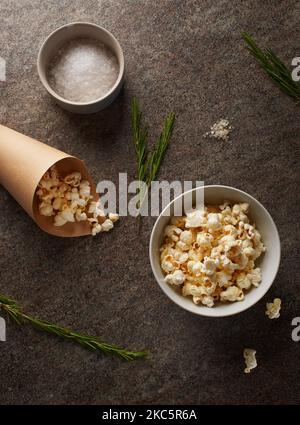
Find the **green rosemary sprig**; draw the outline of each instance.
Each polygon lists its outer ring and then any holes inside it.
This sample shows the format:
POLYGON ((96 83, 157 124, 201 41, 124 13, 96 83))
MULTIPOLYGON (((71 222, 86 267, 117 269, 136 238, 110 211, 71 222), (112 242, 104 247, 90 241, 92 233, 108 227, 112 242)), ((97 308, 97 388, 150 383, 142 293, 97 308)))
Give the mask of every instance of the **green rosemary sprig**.
MULTIPOLYGON (((132 128, 133 142, 135 147, 137 162, 137 176, 139 181, 143 181, 147 186, 149 188, 152 182, 156 178, 171 138, 175 120, 175 115, 173 112, 168 114, 165 120, 163 129, 155 144, 153 151, 149 153, 147 149, 147 145, 148 131, 147 127, 142 127, 141 122, 142 116, 137 99, 133 98, 131 106, 132 118, 132 128)), ((139 200, 137 206, 140 213, 146 194, 139 188, 139 200)))
POLYGON ((247 48, 257 61, 261 67, 272 79, 280 88, 284 92, 298 102, 300 101, 300 83, 293 80, 292 77, 291 72, 288 68, 275 54, 271 49, 261 49, 253 40, 250 35, 244 32, 242 36, 244 40, 247 44, 247 48))
POLYGON ((115 355, 129 361, 147 357, 148 353, 145 351, 137 352, 124 349, 115 345, 104 342, 98 338, 82 334, 52 323, 32 317, 23 313, 21 308, 16 301, 0 294, 0 311, 2 311, 8 316, 21 325, 27 322, 28 323, 40 330, 78 344, 86 348, 97 352, 101 352, 108 355, 115 355))
POLYGON ((145 181, 147 172, 146 164, 147 162, 147 150, 146 143, 148 135, 148 131, 147 127, 143 128, 141 125, 142 114, 140 111, 138 102, 136 98, 133 98, 131 108, 132 126, 133 140, 135 148, 137 160, 137 176, 139 181, 145 181))
POLYGON ((157 176, 158 172, 166 151, 171 137, 174 125, 175 118, 175 114, 173 112, 168 114, 166 118, 164 123, 164 127, 154 147, 153 152, 149 156, 147 166, 148 164, 148 171, 147 184, 150 185, 152 181, 154 181, 157 176))

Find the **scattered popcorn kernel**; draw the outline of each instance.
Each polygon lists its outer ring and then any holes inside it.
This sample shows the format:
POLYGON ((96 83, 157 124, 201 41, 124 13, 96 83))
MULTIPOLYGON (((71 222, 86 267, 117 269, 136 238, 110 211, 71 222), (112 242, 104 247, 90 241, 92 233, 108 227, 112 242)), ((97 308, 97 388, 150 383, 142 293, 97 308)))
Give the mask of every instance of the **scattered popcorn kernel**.
POLYGON ((100 232, 102 231, 102 227, 99 223, 92 226, 92 236, 94 236, 100 232))
POLYGON ((267 303, 266 306, 266 314, 269 318, 270 319, 276 319, 280 317, 281 303, 281 299, 279 298, 275 298, 273 301, 273 303, 267 303))
POLYGON ((102 224, 102 229, 103 231, 107 231, 111 230, 114 226, 113 223, 110 219, 106 219, 102 224))
POLYGON ((119 215, 116 213, 109 213, 109 217, 108 215, 109 218, 113 223, 119 220, 119 215))
POLYGON ((250 373, 251 370, 257 367, 256 352, 255 350, 249 348, 245 348, 243 352, 243 354, 245 361, 246 367, 244 370, 245 373, 250 373))

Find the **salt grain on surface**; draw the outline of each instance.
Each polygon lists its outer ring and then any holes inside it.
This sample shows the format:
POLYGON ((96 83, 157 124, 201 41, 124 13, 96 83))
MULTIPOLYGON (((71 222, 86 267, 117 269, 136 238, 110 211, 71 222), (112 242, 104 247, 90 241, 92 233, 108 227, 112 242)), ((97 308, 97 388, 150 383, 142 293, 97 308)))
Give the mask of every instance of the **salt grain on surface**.
POLYGON ((117 58, 109 48, 99 41, 85 38, 70 41, 61 47, 51 62, 48 71, 48 76, 49 84, 56 93, 67 100, 77 102, 89 102, 98 99, 107 94, 117 80, 119 72, 119 66, 117 58))
POLYGON ((217 122, 212 125, 210 131, 204 134, 206 135, 203 136, 207 137, 208 136, 216 138, 216 139, 227 140, 229 139, 229 135, 233 128, 230 124, 228 119, 221 118, 218 122, 217 122))

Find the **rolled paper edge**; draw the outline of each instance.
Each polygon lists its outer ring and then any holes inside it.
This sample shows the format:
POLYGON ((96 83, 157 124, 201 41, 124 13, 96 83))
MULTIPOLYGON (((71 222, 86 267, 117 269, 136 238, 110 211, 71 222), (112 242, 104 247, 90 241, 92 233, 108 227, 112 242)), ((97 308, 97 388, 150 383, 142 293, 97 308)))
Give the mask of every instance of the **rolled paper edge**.
POLYGON ((0 182, 15 199, 42 230, 52 235, 66 237, 73 237, 91 234, 91 229, 89 223, 83 222, 68 223, 60 227, 53 226, 53 217, 44 217, 39 214, 37 201, 36 190, 39 182, 44 174, 48 170, 54 165, 58 166, 58 171, 63 175, 73 171, 80 171, 84 179, 89 180, 91 187, 91 193, 95 201, 99 199, 95 185, 83 161, 64 152, 29 137, 7 127, 0 125, 0 182))

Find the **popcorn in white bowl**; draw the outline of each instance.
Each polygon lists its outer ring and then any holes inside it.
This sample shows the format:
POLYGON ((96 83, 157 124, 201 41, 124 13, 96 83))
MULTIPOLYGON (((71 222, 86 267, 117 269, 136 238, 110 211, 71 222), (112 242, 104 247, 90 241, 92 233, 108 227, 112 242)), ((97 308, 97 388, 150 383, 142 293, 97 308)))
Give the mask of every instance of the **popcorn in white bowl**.
POLYGON ((174 302, 186 310, 195 314, 213 317, 222 317, 239 313, 249 308, 262 298, 270 287, 278 271, 280 260, 280 240, 275 224, 267 210, 252 196, 238 189, 225 186, 214 185, 195 188, 177 197, 162 211, 153 228, 150 240, 149 250, 151 267, 155 277, 163 292, 174 302), (190 208, 200 199, 204 199, 205 209, 189 210, 180 217, 172 216, 173 212, 186 207, 187 202, 190 208), (180 279, 173 279, 174 271, 182 271, 180 279))

